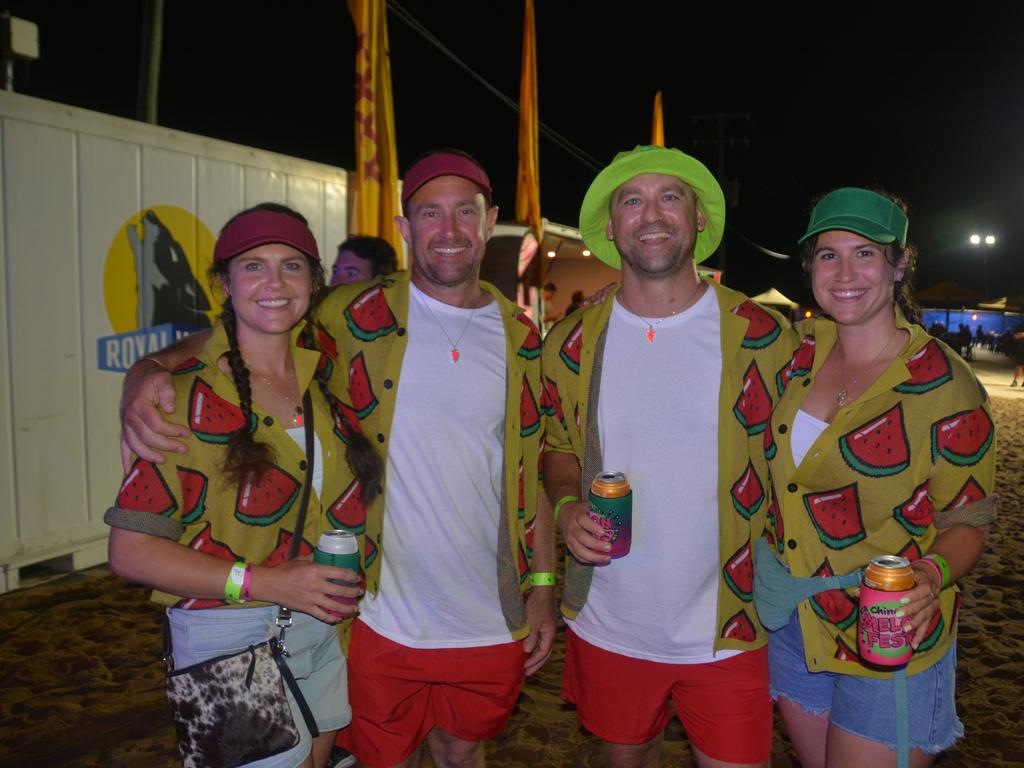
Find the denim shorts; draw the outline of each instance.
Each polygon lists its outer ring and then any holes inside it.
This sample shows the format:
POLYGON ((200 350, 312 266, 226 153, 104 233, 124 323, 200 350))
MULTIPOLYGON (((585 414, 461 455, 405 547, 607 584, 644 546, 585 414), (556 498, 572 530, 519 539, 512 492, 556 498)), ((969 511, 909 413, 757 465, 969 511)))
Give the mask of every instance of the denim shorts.
MULTIPOLYGON (((292 613, 293 623, 285 632, 285 645, 289 653, 287 663, 321 731, 337 730, 351 722, 351 712, 348 702, 346 664, 335 627, 302 613, 292 613)), ((248 608, 188 610, 168 608, 167 613, 170 627, 175 668, 180 669, 208 659, 238 651, 276 636, 279 631, 273 622, 278 609, 274 606, 248 608)), ((312 737, 290 691, 284 687, 300 737, 299 743, 288 751, 248 764, 246 768, 294 768, 311 753, 312 737)))
MULTIPOLYGON (((810 672, 806 665, 802 635, 796 611, 784 628, 768 635, 770 689, 773 700, 783 697, 800 705, 806 713, 813 715, 829 713, 829 723, 855 735, 896 749, 894 685, 891 680, 826 672, 810 672)), ((955 642, 936 664, 907 678, 911 748, 934 755, 952 746, 964 733, 955 708, 955 680, 956 650, 955 642)))

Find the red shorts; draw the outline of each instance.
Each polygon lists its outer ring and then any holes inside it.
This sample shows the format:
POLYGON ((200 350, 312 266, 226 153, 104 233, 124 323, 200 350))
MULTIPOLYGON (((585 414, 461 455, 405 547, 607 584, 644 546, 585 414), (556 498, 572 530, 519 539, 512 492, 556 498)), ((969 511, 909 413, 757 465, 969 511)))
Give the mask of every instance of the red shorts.
POLYGON ((412 754, 435 726, 452 736, 467 741, 480 741, 494 737, 504 731, 524 682, 525 655, 521 641, 481 647, 441 649, 418 649, 406 647, 378 634, 359 620, 353 625, 348 662, 349 697, 353 715, 351 725, 342 731, 340 739, 362 764, 373 766, 390 766, 401 762, 412 754))
POLYGON ((692 745, 711 758, 733 763, 767 763, 771 757, 773 705, 769 693, 766 648, 751 651, 720 661, 701 664, 669 664, 622 656, 589 644, 570 630, 566 632, 566 651, 563 698, 576 704, 581 722, 587 730, 607 742, 623 744, 644 744, 662 733, 669 719, 668 699, 672 700, 692 745))

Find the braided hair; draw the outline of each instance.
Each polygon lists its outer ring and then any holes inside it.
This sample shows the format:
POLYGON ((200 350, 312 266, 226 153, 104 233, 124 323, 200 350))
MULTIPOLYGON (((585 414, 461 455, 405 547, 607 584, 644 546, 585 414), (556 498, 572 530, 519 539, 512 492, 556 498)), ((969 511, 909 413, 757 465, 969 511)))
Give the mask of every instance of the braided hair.
MULTIPOLYGON (((917 248, 908 240, 902 248, 898 242, 888 244, 884 250, 886 261, 894 268, 900 269, 899 265, 901 260, 906 260, 902 268, 902 275, 894 283, 894 301, 909 322, 920 324, 922 315, 920 307, 913 298, 913 281, 916 271, 918 256, 917 248)), ((801 261, 805 280, 810 283, 813 258, 818 236, 816 235, 803 242, 801 249, 801 261)), ((906 215, 910 212, 904 200, 896 195, 880 188, 871 188, 872 191, 890 200, 906 215)), ((813 199, 810 206, 812 211, 821 199, 830 193, 826 193, 813 199)))
MULTIPOLYGON (((255 418, 253 411, 250 374, 240 350, 237 337, 237 321, 232 301, 229 296, 224 302, 220 319, 224 326, 229 344, 229 350, 226 357, 243 415, 243 426, 229 437, 224 465, 225 474, 234 482, 241 482, 251 476, 258 476, 275 462, 274 451, 268 443, 254 440, 255 418)), ((312 281, 312 295, 306 318, 307 323, 324 293, 325 284, 322 267, 316 259, 306 255, 312 281)), ((269 211, 289 215, 307 225, 307 220, 299 213, 284 205, 266 202, 247 209, 233 216, 224 226, 221 232, 239 217, 257 211, 269 211)), ((230 259, 213 262, 212 275, 223 281, 227 281, 230 259)))

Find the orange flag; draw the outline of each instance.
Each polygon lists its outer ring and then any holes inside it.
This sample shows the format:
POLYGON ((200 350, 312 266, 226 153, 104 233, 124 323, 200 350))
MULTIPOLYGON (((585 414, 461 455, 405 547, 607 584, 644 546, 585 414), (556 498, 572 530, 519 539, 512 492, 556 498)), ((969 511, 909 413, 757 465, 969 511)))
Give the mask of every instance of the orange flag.
POLYGON ((542 235, 542 222, 540 209, 537 88, 537 76, 534 7, 533 0, 526 0, 525 4, 520 93, 520 116, 518 146, 518 168, 516 194, 516 221, 532 226, 539 240, 542 235))
POLYGON ((665 147, 663 118, 662 99, 662 94, 660 90, 655 95, 652 119, 652 125, 651 144, 656 146, 665 147))
POLYGON ((355 25, 357 36, 355 84, 355 132, 356 152, 355 185, 351 192, 349 233, 379 236, 389 241, 401 258, 403 252, 401 238, 393 219, 400 212, 397 184, 398 176, 388 37, 386 22, 385 0, 346 0, 355 25))

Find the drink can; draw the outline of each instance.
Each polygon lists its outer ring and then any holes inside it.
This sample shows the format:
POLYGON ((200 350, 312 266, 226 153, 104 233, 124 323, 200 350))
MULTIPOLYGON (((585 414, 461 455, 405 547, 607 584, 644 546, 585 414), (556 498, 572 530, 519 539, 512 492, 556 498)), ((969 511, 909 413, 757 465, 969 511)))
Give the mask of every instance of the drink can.
MULTIPOLYGON (((350 531, 338 529, 333 529, 324 532, 321 536, 314 553, 314 562, 348 569, 360 573, 360 559, 358 541, 355 535, 350 531)), ((345 597, 332 597, 338 602, 353 605, 357 603, 357 599, 345 597)), ((332 583, 351 586, 352 582, 339 579, 330 579, 332 583)))
POLYGON ((611 544, 610 556, 615 559, 629 554, 631 543, 632 491, 624 473, 617 471, 603 471, 597 475, 592 483, 589 495, 589 516, 605 530, 601 539, 611 544))
POLYGON ((890 667, 903 666, 908 662, 913 652, 910 643, 913 634, 902 631, 903 618, 895 615, 902 608, 901 599, 915 586, 915 577, 908 559, 895 555, 873 557, 864 573, 860 592, 858 624, 858 649, 863 660, 871 664, 890 667))

